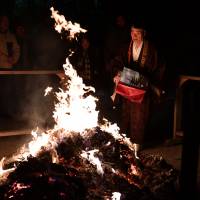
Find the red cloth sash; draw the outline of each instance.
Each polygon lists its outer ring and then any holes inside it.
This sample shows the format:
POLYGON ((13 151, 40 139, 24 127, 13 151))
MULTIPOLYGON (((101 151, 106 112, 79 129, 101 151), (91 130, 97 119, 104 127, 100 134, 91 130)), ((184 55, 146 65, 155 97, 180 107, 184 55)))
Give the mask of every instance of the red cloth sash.
POLYGON ((117 93, 121 95, 129 100, 133 102, 141 103, 143 99, 146 92, 145 90, 139 89, 125 85, 121 82, 117 85, 116 92, 117 93))

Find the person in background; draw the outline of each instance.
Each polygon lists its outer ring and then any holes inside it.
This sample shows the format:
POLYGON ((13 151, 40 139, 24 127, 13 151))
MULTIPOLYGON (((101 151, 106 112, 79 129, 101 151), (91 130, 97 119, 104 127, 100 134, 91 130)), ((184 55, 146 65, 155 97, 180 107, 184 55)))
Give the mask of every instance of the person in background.
POLYGON ((122 110, 122 117, 121 128, 122 132, 128 135, 134 144, 136 155, 141 149, 144 144, 144 140, 148 121, 150 112, 151 102, 158 102, 161 96, 162 92, 162 80, 164 73, 165 69, 165 65, 161 60, 155 47, 146 37, 146 31, 142 23, 136 24, 135 22, 131 27, 131 40, 129 46, 121 52, 121 61, 125 67, 134 71, 137 72, 137 76, 136 80, 138 85, 138 81, 145 79, 148 84, 143 98, 141 102, 136 101, 125 98, 124 99, 122 110))
POLYGON ((18 20, 15 24, 15 33, 17 41, 20 47, 20 56, 17 63, 15 63, 15 66, 18 68, 29 67, 30 69, 30 59, 29 40, 27 30, 27 28, 23 22, 19 21, 18 20))
POLYGON ((0 17, 0 68, 3 69, 12 69, 15 63, 17 63, 18 60, 20 55, 20 47, 18 43, 17 44, 16 36, 12 33, 11 33, 9 29, 10 23, 8 17, 5 15, 1 16, 0 17))
POLYGON ((117 13, 119 14, 115 15, 113 24, 107 31, 106 36, 105 34, 104 51, 104 59, 105 71, 106 73, 110 73, 111 68, 112 64, 112 60, 118 55, 120 51, 124 46, 124 45, 128 45, 130 39, 128 23, 127 22, 127 18, 122 14, 117 13))
POLYGON ((82 78, 83 78, 83 82, 87 85, 94 86, 96 89, 99 85, 99 76, 101 65, 100 53, 97 48, 94 47, 91 43, 88 35, 86 34, 85 34, 81 36, 80 41, 80 42, 77 47, 74 51, 74 54, 70 57, 70 61, 73 66, 77 71, 78 75, 82 78))

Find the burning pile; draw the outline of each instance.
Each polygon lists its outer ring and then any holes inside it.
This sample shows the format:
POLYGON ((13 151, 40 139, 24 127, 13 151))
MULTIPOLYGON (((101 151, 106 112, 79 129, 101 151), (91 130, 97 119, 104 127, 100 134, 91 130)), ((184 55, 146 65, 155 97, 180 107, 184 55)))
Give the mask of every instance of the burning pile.
MULTIPOLYGON (((56 95, 57 99, 53 116, 55 120, 55 124, 53 129, 42 132, 38 130, 32 133, 34 138, 31 142, 19 150, 21 151, 9 159, 1 161, 2 167, 0 175, 0 199, 5 200, 31 200, 33 199, 42 200, 46 199, 51 200, 112 200, 127 200, 131 199, 140 200, 169 200, 176 198, 175 185, 177 178, 177 171, 162 158, 154 155, 141 155, 139 160, 135 157, 133 145, 125 135, 119 133, 119 129, 116 124, 111 124, 105 120, 105 124, 98 124, 98 112, 96 109, 96 101, 99 101, 90 93, 94 92, 94 88, 86 86, 73 68, 67 58, 63 67, 65 71, 66 76, 63 80, 63 86, 56 95)), ((56 20, 58 24, 64 24, 64 28, 68 27, 68 23, 64 23, 63 17, 56 20)), ((47 87, 46 94, 52 90, 47 87)), ((70 30, 74 27, 70 24, 70 30)))
POLYGON ((67 137, 62 139, 55 149, 58 157, 58 162, 53 164, 52 154, 51 150, 41 150, 36 157, 29 156, 27 161, 23 161, 10 163, 7 167, 15 164, 16 168, 14 172, 10 173, 6 180, 0 188, 0 199, 21 199, 68 199, 66 200, 85 199, 91 200, 96 199, 112 199, 112 195, 116 192, 121 195, 121 199, 134 199, 138 200, 143 199, 153 199, 158 200, 175 198, 175 184, 177 176, 177 172, 171 165, 167 164, 163 158, 152 155, 141 155, 140 160, 136 159, 132 150, 131 150, 120 141, 116 141, 109 133, 104 132, 97 128, 90 133, 91 137, 84 138, 79 134, 75 134, 74 137, 67 137))

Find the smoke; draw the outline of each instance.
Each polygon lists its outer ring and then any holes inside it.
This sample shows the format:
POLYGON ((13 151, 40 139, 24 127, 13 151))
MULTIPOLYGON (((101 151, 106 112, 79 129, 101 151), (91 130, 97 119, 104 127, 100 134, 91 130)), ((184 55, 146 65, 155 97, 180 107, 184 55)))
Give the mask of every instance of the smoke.
POLYGON ((49 127, 49 128, 53 126, 54 125, 54 121, 52 116, 53 112, 55 99, 54 100, 53 92, 46 96, 44 96, 45 92, 45 90, 48 86, 57 89, 59 84, 59 78, 55 75, 28 75, 30 76, 23 77, 23 84, 22 88, 23 92, 17 97, 20 101, 18 107, 18 114, 21 120, 22 120, 27 123, 27 126, 31 128, 40 127, 46 128, 49 127))

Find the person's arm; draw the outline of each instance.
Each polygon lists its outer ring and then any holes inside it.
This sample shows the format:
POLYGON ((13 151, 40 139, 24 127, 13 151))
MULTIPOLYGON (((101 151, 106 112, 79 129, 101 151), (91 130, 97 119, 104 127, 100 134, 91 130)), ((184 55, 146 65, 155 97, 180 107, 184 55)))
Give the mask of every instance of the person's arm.
POLYGON ((116 89, 118 84, 119 84, 121 76, 121 71, 120 71, 114 76, 113 80, 114 84, 114 90, 112 95, 111 96, 112 101, 114 102, 115 101, 116 93, 117 95, 116 89))

